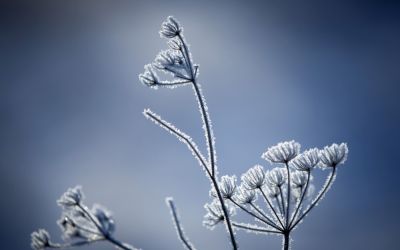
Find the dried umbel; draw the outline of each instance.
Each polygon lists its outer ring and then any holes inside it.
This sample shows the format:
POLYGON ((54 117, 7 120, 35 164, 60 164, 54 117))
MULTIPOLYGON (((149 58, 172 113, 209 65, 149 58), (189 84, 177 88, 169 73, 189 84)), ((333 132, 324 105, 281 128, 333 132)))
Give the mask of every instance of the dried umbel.
MULTIPOLYGON (((241 177, 241 183, 236 183, 236 176, 230 176, 226 175, 219 178, 216 159, 215 141, 207 106, 198 81, 199 66, 193 63, 191 52, 183 34, 183 29, 176 19, 170 16, 162 24, 160 32, 161 37, 166 38, 169 49, 161 52, 157 55, 155 61, 144 66, 145 71, 139 75, 140 81, 145 85, 154 89, 161 87, 173 88, 181 86, 191 86, 193 90, 198 103, 207 147, 207 155, 203 154, 191 137, 149 109, 145 109, 143 113, 149 119, 175 136, 189 148, 210 181, 211 189, 210 194, 212 201, 204 206, 206 210, 203 223, 207 227, 212 229, 220 224, 224 224, 228 232, 231 245, 234 250, 239 249, 234 230, 244 230, 249 233, 281 235, 283 240, 283 250, 289 250, 291 233, 320 201, 332 185, 337 173, 337 165, 345 163, 348 153, 348 148, 346 143, 328 145, 322 150, 315 148, 300 152, 300 144, 294 140, 281 142, 269 148, 261 157, 266 160, 273 166, 265 171, 263 166, 257 165, 247 170, 241 177), (317 165, 324 169, 330 170, 324 185, 318 193, 314 195, 313 175, 317 165), (241 211, 255 219, 252 223, 235 221, 236 210, 241 211), (166 73, 172 75, 173 80, 162 80, 157 73, 166 73)), ((91 210, 83 204, 83 194, 79 186, 67 190, 58 201, 63 210, 61 218, 58 223, 63 232, 63 237, 67 242, 63 244, 54 243, 50 242, 50 235, 42 229, 32 233, 32 248, 36 249, 53 248, 66 248, 80 246, 98 241, 108 241, 120 249, 134 249, 133 247, 114 239, 115 223, 110 212, 102 206, 94 205, 91 210)), ((170 210, 178 236, 184 247, 190 250, 196 249, 184 232, 176 207, 172 198, 167 198, 166 202, 170 210)))
MULTIPOLYGON (((205 205, 207 212, 203 224, 211 228, 224 222, 227 227, 233 249, 237 249, 236 237, 233 232, 233 228, 246 230, 248 232, 274 234, 281 234, 284 240, 283 249, 288 249, 292 230, 296 227, 324 196, 335 179, 337 165, 344 163, 348 152, 346 144, 334 144, 321 150, 313 148, 300 153, 300 144, 294 140, 281 142, 269 148, 261 157, 275 165, 272 169, 265 171, 261 165, 256 165, 241 176, 241 183, 237 187, 235 176, 223 176, 220 180, 217 176, 215 142, 207 106, 198 81, 198 66, 193 63, 189 47, 184 38, 181 25, 173 17, 169 17, 162 25, 160 33, 162 37, 167 39, 169 50, 160 52, 152 66, 155 70, 173 75, 173 81, 162 81, 157 78, 156 87, 174 87, 187 85, 192 86, 200 109, 208 151, 207 157, 204 156, 190 136, 183 132, 148 109, 144 110, 144 115, 186 144, 205 171, 211 182, 210 197, 214 200, 210 203, 205 205), (332 170, 320 192, 312 199, 314 191, 313 179, 311 173, 317 165, 332 170), (240 210, 255 218, 255 225, 233 221, 233 207, 240 210), (261 208, 263 200, 266 209, 261 208), (263 198, 257 199, 257 195, 263 198)), ((188 244, 187 238, 182 236, 179 223, 175 223, 178 229, 178 234, 183 244, 189 249, 193 249, 193 244, 188 244)))
POLYGON ((57 202, 63 209, 61 219, 57 222, 62 231, 62 235, 66 242, 62 244, 60 243, 50 243, 50 235, 44 230, 40 230, 36 232, 32 233, 32 241, 31 245, 34 249, 57 248, 68 248, 86 245, 99 241, 107 241, 121 249, 132 250, 137 249, 125 243, 123 243, 115 239, 112 234, 115 230, 115 224, 110 212, 105 208, 97 204, 93 205, 92 210, 82 203, 84 195, 80 186, 68 189, 57 202))

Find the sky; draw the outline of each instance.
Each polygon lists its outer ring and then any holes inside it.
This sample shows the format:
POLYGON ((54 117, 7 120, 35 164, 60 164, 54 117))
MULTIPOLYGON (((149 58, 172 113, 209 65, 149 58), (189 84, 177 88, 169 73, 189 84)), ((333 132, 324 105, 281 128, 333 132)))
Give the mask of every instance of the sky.
MULTIPOLYGON (((115 237, 142 249, 181 249, 164 198, 174 196, 186 232, 198 249, 229 249, 228 236, 222 226, 211 231, 202 226, 205 203, 210 201, 209 194, 210 184, 203 171, 186 147, 172 136, 143 117, 142 110, 150 108, 191 136, 205 153, 206 148, 197 103, 190 87, 153 90, 141 84, 137 78, 144 65, 153 61, 157 53, 168 46, 158 33, 161 23, 170 15, 175 16, 183 26, 195 63, 200 65, 199 81, 207 101, 216 139, 218 173, 239 176, 255 164, 262 164, 267 170, 272 166, 260 157, 267 148, 281 141, 295 140, 301 143, 303 150, 347 141, 350 151, 346 164, 340 167, 333 187, 322 201, 293 233, 293 249, 343 249, 396 249, 399 221, 397 210, 400 204, 398 182, 400 171, 396 162, 399 137, 400 105, 398 98, 400 79, 400 14, 400 3, 393 1, 122 1, 1 1, 0 6, 0 151, 1 239, 2 249, 29 249, 31 232, 39 228, 47 228, 54 241, 61 241, 61 232, 56 223, 62 212, 55 202, 67 188, 82 185, 87 204, 100 203, 112 211, 117 225, 115 237)), ((274 236, 254 235, 238 230, 237 237, 241 249, 281 249, 281 239, 274 236)), ((322 183, 329 172, 317 170, 315 174, 316 185, 322 183)), ((80 249, 112 249, 108 243, 100 243, 80 249)), ((251 223, 248 217, 239 215, 238 219, 251 223)))

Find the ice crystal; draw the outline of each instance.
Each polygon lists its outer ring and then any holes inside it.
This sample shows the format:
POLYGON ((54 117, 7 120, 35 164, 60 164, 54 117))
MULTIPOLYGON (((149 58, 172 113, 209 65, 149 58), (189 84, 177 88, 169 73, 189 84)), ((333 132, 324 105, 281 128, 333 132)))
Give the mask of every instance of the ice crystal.
POLYGON ((292 140, 292 141, 281 142, 274 146, 269 148, 268 149, 262 156, 265 159, 271 162, 272 163, 287 163, 298 155, 300 150, 300 144, 292 140))

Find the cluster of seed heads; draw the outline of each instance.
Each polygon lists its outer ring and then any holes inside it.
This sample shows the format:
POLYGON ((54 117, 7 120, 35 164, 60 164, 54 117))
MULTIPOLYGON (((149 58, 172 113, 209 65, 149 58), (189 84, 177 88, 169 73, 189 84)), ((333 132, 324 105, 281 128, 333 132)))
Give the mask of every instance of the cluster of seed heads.
MULTIPOLYGON (((283 235, 283 249, 287 250, 290 246, 290 234, 324 196, 331 186, 336 177, 337 167, 346 161, 348 153, 347 143, 333 144, 322 149, 312 148, 300 153, 300 144, 292 140, 279 143, 269 148, 261 157, 269 162, 274 167, 266 171, 262 165, 256 165, 247 170, 240 178, 240 183, 235 175, 218 177, 216 161, 215 141, 207 106, 198 81, 199 66, 193 63, 189 47, 183 35, 183 28, 176 19, 170 16, 161 24, 160 37, 167 39, 168 49, 159 53, 153 62, 144 66, 145 71, 139 75, 140 81, 145 85, 154 89, 161 87, 173 88, 190 85, 193 89, 198 103, 203 125, 208 152, 207 156, 203 155, 191 137, 155 113, 148 109, 143 112, 145 116, 175 136, 182 142, 186 144, 205 172, 210 181, 211 186, 210 195, 212 201, 204 206, 207 211, 202 224, 211 229, 220 224, 225 224, 233 250, 238 248, 235 230, 244 230, 250 233, 283 235), (315 196, 312 173, 316 168, 329 169, 330 173, 320 191, 315 196), (254 224, 239 222, 233 220, 237 210, 244 212, 254 219, 254 224), (161 80, 157 73, 166 73, 172 76, 173 80, 161 80)), ((66 243, 62 244, 51 242, 49 233, 43 229, 33 232, 31 245, 33 249, 77 247, 99 241, 108 241, 120 249, 135 249, 135 248, 114 238, 115 224, 110 212, 102 206, 94 205, 91 210, 83 204, 84 196, 79 186, 67 190, 58 201, 63 210, 61 219, 58 221, 66 243)), ((170 210, 179 237, 184 247, 190 250, 195 248, 184 232, 178 213, 172 198, 167 198, 166 202, 170 210)))

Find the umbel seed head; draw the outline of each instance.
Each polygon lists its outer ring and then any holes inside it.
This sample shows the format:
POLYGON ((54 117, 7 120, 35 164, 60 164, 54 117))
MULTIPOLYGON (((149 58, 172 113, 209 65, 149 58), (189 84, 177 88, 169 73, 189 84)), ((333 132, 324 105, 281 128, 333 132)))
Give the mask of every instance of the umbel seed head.
POLYGON ((245 188, 250 190, 260 188, 264 185, 265 181, 265 173, 263 167, 259 165, 256 165, 248 170, 245 174, 243 174, 241 178, 243 182, 243 184, 245 188))
POLYGON ((276 145, 269 148, 268 149, 261 157, 273 163, 286 163, 290 161, 298 155, 300 150, 300 144, 293 140, 291 141, 281 142, 276 145))
POLYGON ((173 38, 179 35, 182 30, 182 29, 178 22, 173 16, 169 16, 166 21, 163 22, 161 28, 160 32, 159 32, 161 37, 168 38, 173 38))
POLYGON ((331 146, 327 146, 322 150, 320 151, 320 155, 321 167, 325 168, 328 167, 335 167, 340 164, 343 164, 347 159, 348 152, 348 148, 346 143, 342 143, 339 145, 335 143, 334 142, 331 146))

